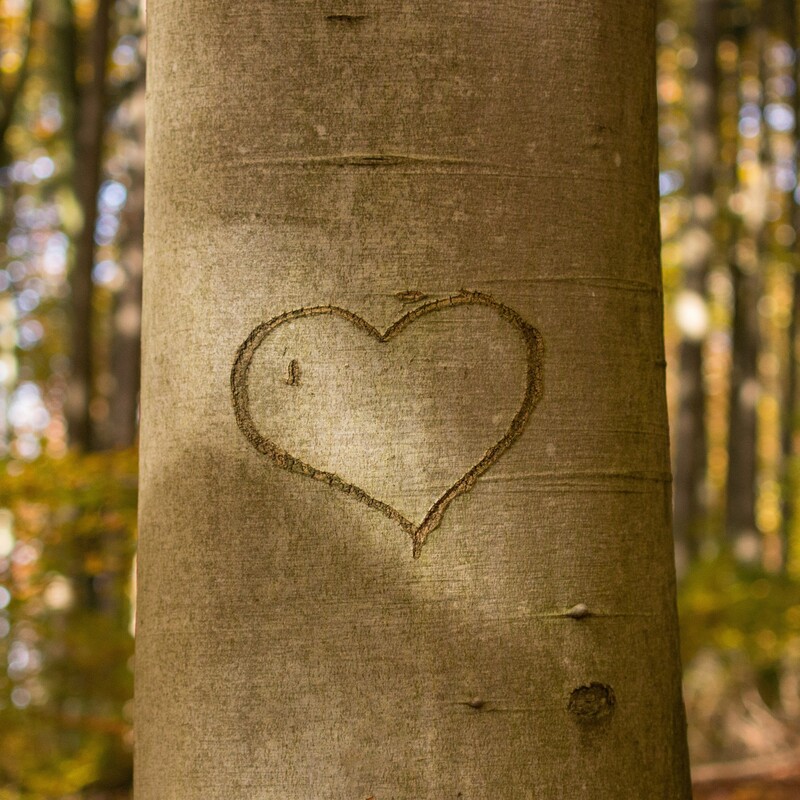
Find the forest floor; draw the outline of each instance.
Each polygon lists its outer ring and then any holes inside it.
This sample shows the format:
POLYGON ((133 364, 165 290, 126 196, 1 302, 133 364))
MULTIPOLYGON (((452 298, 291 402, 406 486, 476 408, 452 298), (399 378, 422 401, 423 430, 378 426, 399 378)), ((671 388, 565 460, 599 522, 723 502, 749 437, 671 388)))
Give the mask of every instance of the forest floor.
POLYGON ((706 784, 694 787, 694 800, 798 800, 800 796, 800 778, 782 780, 759 780, 734 783, 728 782, 720 782, 716 784, 706 784))
POLYGON ((695 780, 693 788, 694 800, 800 800, 800 759, 791 764, 783 763, 778 766, 766 765, 762 771, 754 770, 754 774, 731 777, 722 774, 718 777, 707 773, 702 780, 695 780))

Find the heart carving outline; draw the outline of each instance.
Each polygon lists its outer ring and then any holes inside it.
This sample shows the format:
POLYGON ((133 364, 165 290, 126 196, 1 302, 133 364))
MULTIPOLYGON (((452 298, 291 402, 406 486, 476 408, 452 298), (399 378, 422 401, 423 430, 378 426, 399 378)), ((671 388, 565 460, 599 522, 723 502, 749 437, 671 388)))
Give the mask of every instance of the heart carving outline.
POLYGON ((268 457, 278 466, 289 471, 315 479, 354 497, 399 524, 412 540, 412 556, 419 559, 422 548, 430 533, 440 525, 445 512, 455 498, 471 489, 480 475, 487 471, 521 435, 533 409, 542 395, 543 345, 539 331, 523 319, 517 312, 486 294, 463 290, 454 295, 424 303, 405 313, 382 332, 355 313, 340 307, 328 305, 301 308, 286 312, 256 326, 238 348, 230 376, 232 400, 237 425, 250 444, 260 453, 268 457), (503 436, 471 467, 434 502, 418 526, 392 506, 374 497, 358 486, 331 472, 320 470, 293 456, 259 431, 250 414, 249 371, 256 352, 267 336, 279 326, 292 320, 321 315, 333 315, 348 321, 381 343, 387 343, 421 317, 448 308, 463 305, 477 305, 491 308, 520 333, 527 348, 526 386, 523 400, 503 436))

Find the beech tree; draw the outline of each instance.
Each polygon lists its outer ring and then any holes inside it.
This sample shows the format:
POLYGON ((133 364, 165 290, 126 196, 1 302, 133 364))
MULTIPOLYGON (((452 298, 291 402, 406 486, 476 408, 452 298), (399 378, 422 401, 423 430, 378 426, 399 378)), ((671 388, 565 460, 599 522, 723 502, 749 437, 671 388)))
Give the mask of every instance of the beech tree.
POLYGON ((690 798, 677 637, 659 256, 653 0, 561 2, 314 0, 155 0, 149 6, 149 45, 140 561, 137 642, 137 800, 513 798, 619 800, 690 798))

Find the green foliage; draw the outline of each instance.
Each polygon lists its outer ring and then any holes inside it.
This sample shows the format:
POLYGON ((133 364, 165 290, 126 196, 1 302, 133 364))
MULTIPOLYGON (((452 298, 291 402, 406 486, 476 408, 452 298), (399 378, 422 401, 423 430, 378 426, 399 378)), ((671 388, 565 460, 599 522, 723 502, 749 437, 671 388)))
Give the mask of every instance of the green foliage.
POLYGON ((9 668, 0 677, 0 799, 35 800, 78 795, 88 788, 98 790, 129 786, 131 770, 132 626, 132 572, 135 544, 136 506, 136 454, 132 450, 52 459, 46 457, 27 465, 16 462, 0 465, 0 497, 5 508, 5 524, 13 520, 13 536, 0 532, 0 583, 11 595, 0 617, 0 658, 9 668))
POLYGON ((710 651, 714 651, 722 663, 733 665, 748 664, 761 696, 768 705, 779 705, 780 684, 784 671, 800 661, 800 582, 786 574, 774 574, 738 563, 725 553, 713 560, 696 562, 682 583, 679 595, 683 662, 688 666, 710 651))

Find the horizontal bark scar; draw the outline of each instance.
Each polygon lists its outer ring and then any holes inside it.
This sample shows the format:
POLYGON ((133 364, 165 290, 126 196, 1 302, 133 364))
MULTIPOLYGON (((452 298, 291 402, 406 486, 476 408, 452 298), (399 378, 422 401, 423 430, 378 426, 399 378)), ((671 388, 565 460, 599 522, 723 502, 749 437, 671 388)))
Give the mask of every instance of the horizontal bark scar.
POLYGON ((398 299, 401 303, 408 304, 416 303, 429 298, 427 294, 417 290, 407 290, 394 293, 394 297, 398 299))
POLYGON ((325 19, 333 22, 356 23, 366 19, 368 15, 362 14, 333 13, 326 15, 325 19))
MULTIPOLYGON (((412 538, 412 556, 418 559, 429 534, 440 525, 446 511, 454 499, 472 488, 480 475, 487 471, 521 435, 536 404, 542 395, 543 345, 539 332, 512 309, 486 294, 463 290, 457 294, 422 304, 407 312, 382 332, 358 315, 346 309, 330 305, 299 308, 279 315, 253 329, 237 350, 230 377, 233 408, 238 427, 251 445, 281 468, 318 480, 351 496, 394 521, 412 538), (523 399, 508 428, 497 442, 486 451, 482 457, 435 501, 420 524, 416 525, 392 506, 373 497, 364 490, 333 473, 318 469, 293 456, 259 431, 250 415, 249 372, 255 353, 270 333, 286 322, 312 316, 331 315, 346 320, 380 343, 387 343, 423 316, 449 308, 468 305, 488 307, 492 309, 519 333, 526 345, 526 385, 523 399)), ((300 376, 299 365, 294 359, 290 364, 288 384, 295 385, 300 376)))

